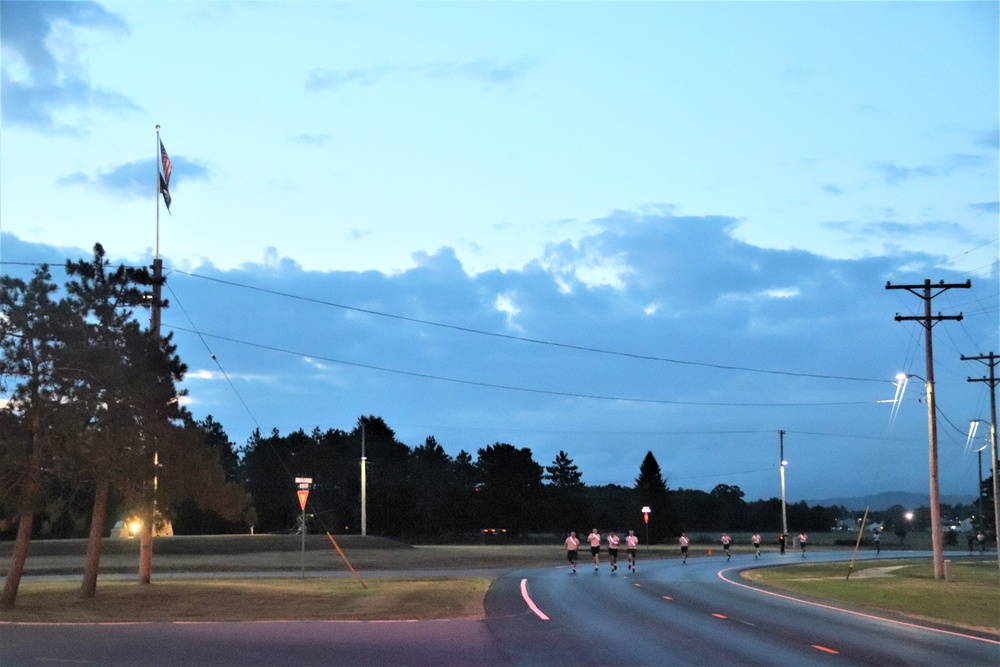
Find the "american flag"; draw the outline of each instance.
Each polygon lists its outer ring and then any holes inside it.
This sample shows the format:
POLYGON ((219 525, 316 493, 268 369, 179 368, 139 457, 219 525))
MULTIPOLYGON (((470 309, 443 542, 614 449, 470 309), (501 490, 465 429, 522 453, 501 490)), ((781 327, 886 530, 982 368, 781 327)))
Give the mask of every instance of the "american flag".
POLYGON ((160 175, 160 189, 163 195, 164 202, 169 212, 172 197, 169 192, 169 184, 172 171, 172 163, 162 142, 160 141, 162 172, 160 175))

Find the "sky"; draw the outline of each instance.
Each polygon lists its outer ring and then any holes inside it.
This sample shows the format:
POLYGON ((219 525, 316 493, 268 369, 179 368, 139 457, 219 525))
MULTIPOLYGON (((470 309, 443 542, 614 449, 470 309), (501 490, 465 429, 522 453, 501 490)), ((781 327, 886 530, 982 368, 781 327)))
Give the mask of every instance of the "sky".
POLYGON ((973 499, 985 426, 970 443, 969 422, 990 417, 984 363, 960 359, 1000 351, 1000 60, 998 3, 649 2, 249 3, 223 2, 5 2, 0 3, 0 260, 4 273, 27 276, 40 261, 58 268, 102 243, 115 263, 148 266, 159 251, 167 277, 163 332, 171 333, 189 370, 182 384, 195 417, 214 416, 238 446, 259 431, 352 429, 361 415, 378 415, 412 448, 432 436, 452 455, 501 442, 530 448, 542 466, 565 450, 590 484, 633 484, 645 453, 652 450, 671 489, 739 485, 749 499, 779 497, 779 451, 783 444, 789 501, 929 490, 927 412, 919 377, 895 404, 897 372, 926 376, 924 328, 905 318, 923 314, 922 298, 892 285, 972 284, 934 292, 932 312, 964 317, 933 326, 942 493, 973 499), (158 136, 172 161, 170 212, 157 195, 158 136))

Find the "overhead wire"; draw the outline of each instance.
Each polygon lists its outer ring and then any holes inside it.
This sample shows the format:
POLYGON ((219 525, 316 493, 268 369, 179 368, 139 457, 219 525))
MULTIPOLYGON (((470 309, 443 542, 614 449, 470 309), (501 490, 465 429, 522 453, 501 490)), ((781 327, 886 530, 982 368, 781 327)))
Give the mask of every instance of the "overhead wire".
POLYGON ((885 382, 885 379, 867 378, 755 368, 707 362, 701 362, 612 350, 514 335, 411 317, 314 298, 211 277, 179 270, 173 272, 200 279, 230 286, 355 312, 402 321, 478 335, 534 344, 641 360, 737 371, 819 379, 855 381, 860 382, 885 382))
POLYGON ((164 323, 164 327, 251 347, 364 369, 466 385, 565 397, 624 402, 673 405, 731 407, 794 407, 860 405, 870 404, 874 401, 793 402, 779 403, 710 402, 639 398, 577 393, 524 387, 449 377, 343 360, 307 352, 299 351, 237 339, 231 337, 197 331, 183 327, 164 323))

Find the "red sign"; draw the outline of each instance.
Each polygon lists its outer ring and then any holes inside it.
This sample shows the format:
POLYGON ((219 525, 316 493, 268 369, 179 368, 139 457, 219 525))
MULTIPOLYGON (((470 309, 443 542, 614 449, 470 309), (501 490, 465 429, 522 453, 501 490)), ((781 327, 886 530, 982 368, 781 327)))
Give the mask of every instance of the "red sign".
POLYGON ((302 511, 305 511, 307 500, 310 491, 301 489, 297 491, 298 497, 302 511))

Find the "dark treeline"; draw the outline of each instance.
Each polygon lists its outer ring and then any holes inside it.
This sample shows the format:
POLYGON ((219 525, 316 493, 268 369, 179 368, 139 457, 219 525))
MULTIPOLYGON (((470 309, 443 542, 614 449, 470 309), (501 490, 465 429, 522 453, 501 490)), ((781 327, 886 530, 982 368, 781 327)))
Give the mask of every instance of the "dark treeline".
MULTIPOLYGON (((645 537, 642 506, 650 506, 649 540, 665 541, 684 531, 781 532, 781 501, 777 498, 747 502, 740 487, 720 483, 710 491, 667 488, 664 475, 651 451, 638 463, 635 486, 582 484, 580 471, 567 452, 562 451, 547 465, 535 461, 530 449, 497 442, 471 453, 463 450, 452 458, 432 436, 413 449, 398 441, 393 430, 378 416, 361 417, 352 430, 298 431, 284 436, 255 434, 242 452, 241 475, 253 500, 256 532, 296 531, 301 513, 295 495, 294 477, 302 476, 314 479, 307 510, 308 530, 359 534, 361 527, 361 484, 362 430, 364 435, 367 476, 367 534, 418 540, 459 540, 494 536, 493 529, 513 540, 537 533, 561 534, 571 530, 633 530, 645 537)), ((786 505, 790 532, 834 530, 856 514, 841 506, 825 507, 798 502, 786 505)), ((872 512, 868 520, 888 527, 902 522, 898 507, 886 512, 872 512)), ((964 517, 971 507, 945 507, 944 516, 964 517)), ((917 531, 926 512, 920 511, 903 525, 917 531)), ((189 528, 178 519, 174 532, 187 532, 189 528)))

